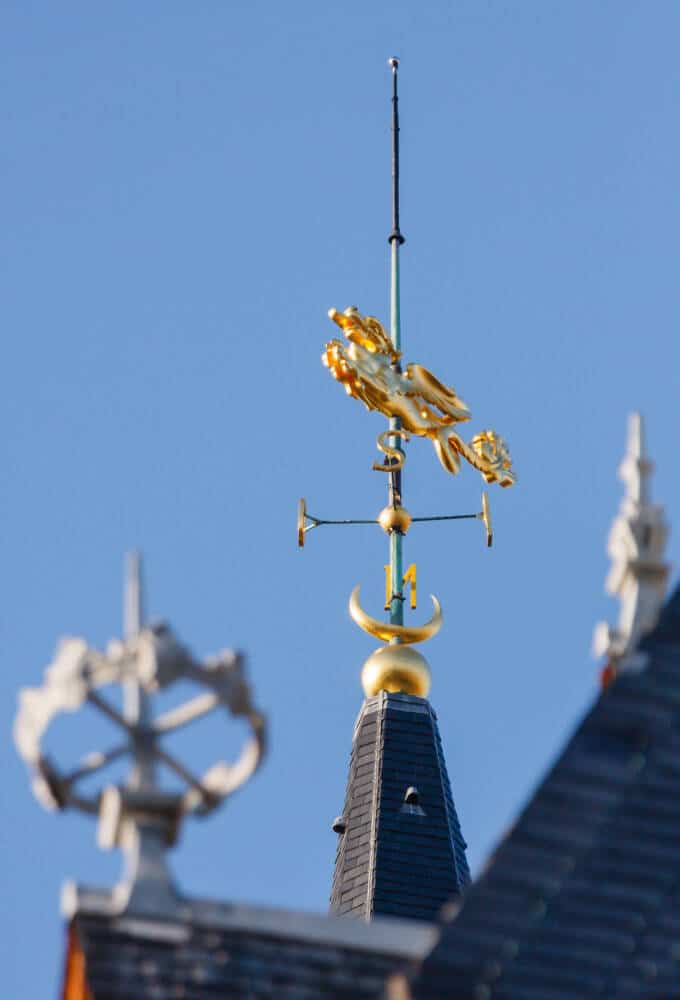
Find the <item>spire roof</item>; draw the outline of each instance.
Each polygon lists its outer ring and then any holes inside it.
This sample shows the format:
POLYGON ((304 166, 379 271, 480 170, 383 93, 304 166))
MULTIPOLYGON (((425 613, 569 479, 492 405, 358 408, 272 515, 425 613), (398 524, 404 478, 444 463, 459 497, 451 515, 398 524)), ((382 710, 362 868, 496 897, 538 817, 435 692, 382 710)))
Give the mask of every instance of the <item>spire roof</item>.
POLYGON ((382 692, 365 700, 355 726, 343 815, 333 824, 339 835, 330 907, 337 914, 350 914, 368 919, 381 914, 423 920, 434 920, 444 902, 459 896, 470 879, 464 843, 453 800, 435 713, 427 700, 412 695, 382 692))
POLYGON ((378 1000, 388 974, 429 952, 436 938, 436 927, 411 921, 377 920, 369 925, 359 921, 260 906, 184 899, 172 918, 150 914, 116 915, 107 911, 106 898, 92 890, 83 901, 70 925, 63 995, 71 1000, 113 998, 203 1000, 208 997, 291 998, 333 997, 337 1000, 378 1000))
POLYGON ((461 906, 450 908, 437 945, 407 988, 388 993, 390 998, 425 1000, 455 995, 458 1000, 534 1000, 587 1000, 604 997, 676 997, 678 993, 678 942, 680 902, 680 796, 680 587, 664 609, 657 627, 639 644, 647 665, 641 672, 625 671, 610 684, 589 711, 507 835, 492 856, 482 877, 468 890, 461 906))

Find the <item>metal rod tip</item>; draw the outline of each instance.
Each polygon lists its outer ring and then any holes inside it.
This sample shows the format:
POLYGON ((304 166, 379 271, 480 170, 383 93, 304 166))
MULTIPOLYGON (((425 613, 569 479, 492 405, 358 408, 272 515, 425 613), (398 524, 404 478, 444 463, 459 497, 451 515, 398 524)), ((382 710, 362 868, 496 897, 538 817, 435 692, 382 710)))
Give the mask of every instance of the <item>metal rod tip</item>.
POLYGON ((399 66, 399 59, 396 57, 390 57, 387 64, 391 67, 394 72, 396 72, 399 66))

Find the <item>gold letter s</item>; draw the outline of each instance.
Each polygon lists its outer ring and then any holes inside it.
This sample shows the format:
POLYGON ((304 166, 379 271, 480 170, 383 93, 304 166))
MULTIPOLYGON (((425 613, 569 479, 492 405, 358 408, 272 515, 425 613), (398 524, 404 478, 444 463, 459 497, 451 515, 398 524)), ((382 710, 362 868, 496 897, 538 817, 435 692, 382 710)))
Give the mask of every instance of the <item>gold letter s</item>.
POLYGON ((377 442, 377 446, 388 458, 392 460, 391 464, 382 464, 374 462, 372 468, 375 471, 380 471, 389 472, 398 470, 402 468, 406 457, 402 451, 387 444, 385 439, 397 437, 405 441, 409 441, 409 434, 403 430, 392 430, 385 431, 378 435, 377 442))

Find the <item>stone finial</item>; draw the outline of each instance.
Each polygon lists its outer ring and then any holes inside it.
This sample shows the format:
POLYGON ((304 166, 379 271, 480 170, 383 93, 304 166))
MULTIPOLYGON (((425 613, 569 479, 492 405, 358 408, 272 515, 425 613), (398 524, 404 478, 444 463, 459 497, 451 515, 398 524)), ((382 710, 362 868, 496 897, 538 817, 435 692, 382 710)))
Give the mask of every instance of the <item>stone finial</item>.
POLYGON ((140 559, 134 554, 128 558, 125 592, 125 639, 111 642, 104 652, 90 648, 82 638, 62 639, 41 687, 21 690, 14 730, 16 748, 33 773, 33 791, 45 807, 55 809, 75 808, 98 818, 98 840, 101 847, 122 849, 126 860, 124 879, 110 895, 109 906, 114 913, 124 910, 162 913, 173 909, 178 899, 165 861, 166 849, 174 844, 186 814, 207 815, 251 777, 262 762, 266 740, 266 720, 252 702, 241 655, 228 649, 202 663, 197 661, 166 624, 144 625, 140 559), (169 734, 218 709, 245 720, 251 732, 236 762, 217 762, 199 777, 164 744, 169 734), (44 735, 55 715, 71 712, 89 704, 117 728, 119 739, 109 750, 89 754, 74 768, 66 772, 43 750, 44 735), (126 780, 118 785, 103 783, 93 791, 91 779, 114 762, 127 757, 132 765, 126 780), (193 698, 168 706, 176 682, 193 685, 199 691, 193 698), (154 697, 162 692, 166 711, 154 714, 154 697), (161 782, 160 770, 175 777, 175 790, 161 782), (122 687, 122 699, 112 696, 111 687, 122 687), (87 778, 89 789, 80 787, 87 778))
POLYGON ((665 597, 669 567, 664 558, 669 529, 662 506, 651 502, 650 480, 654 465, 647 455, 643 420, 639 412, 629 415, 627 450, 619 469, 619 475, 626 487, 618 515, 611 526, 607 550, 612 562, 606 582, 606 590, 620 599, 619 623, 614 627, 602 622, 596 625, 593 638, 593 655, 606 657, 608 676, 620 671, 642 669, 645 659, 635 651, 640 639, 655 626, 665 597))

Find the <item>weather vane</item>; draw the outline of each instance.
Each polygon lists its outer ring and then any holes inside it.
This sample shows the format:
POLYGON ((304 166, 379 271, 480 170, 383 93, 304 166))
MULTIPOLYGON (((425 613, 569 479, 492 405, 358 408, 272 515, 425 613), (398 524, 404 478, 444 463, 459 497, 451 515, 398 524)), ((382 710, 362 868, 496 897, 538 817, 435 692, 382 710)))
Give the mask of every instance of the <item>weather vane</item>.
POLYGON ((166 624, 144 625, 140 565, 137 553, 128 556, 125 590, 125 638, 111 642, 105 652, 91 649, 82 638, 63 638, 41 688, 22 689, 14 729, 15 745, 33 773, 33 791, 46 809, 74 808, 99 818, 99 846, 122 849, 127 859, 124 879, 114 890, 109 901, 112 912, 150 910, 156 913, 173 908, 178 898, 165 862, 165 850, 176 842, 182 820, 187 814, 207 815, 251 777, 261 764, 266 744, 266 719, 253 704, 241 654, 226 649, 203 663, 197 661, 166 624), (235 763, 217 762, 199 777, 163 742, 171 734, 219 708, 246 721, 251 733, 235 763), (119 741, 107 751, 87 754, 76 767, 65 773, 43 749, 45 733, 54 716, 89 705, 112 723, 119 733, 119 741), (176 682, 191 683, 204 691, 156 716, 152 711, 152 695, 168 692, 176 682), (102 783, 98 789, 87 791, 81 787, 114 763, 128 756, 133 761, 131 770, 124 784, 102 783), (161 768, 178 781, 180 788, 170 789, 159 773, 161 768), (122 686, 122 708, 114 690, 122 686))
POLYGON ((442 623, 440 604, 433 595, 434 614, 429 622, 421 626, 404 625, 404 586, 411 584, 410 605, 416 607, 416 564, 403 571, 403 539, 412 523, 480 518, 484 523, 488 547, 493 539, 487 492, 482 493, 482 510, 476 513, 412 517, 403 505, 402 471, 406 460, 405 445, 411 436, 430 438, 443 469, 452 474, 460 472, 462 458, 480 472, 486 482, 510 487, 516 480, 506 442, 492 430, 483 430, 466 443, 455 428, 472 417, 468 408, 452 388, 439 381, 428 369, 415 363, 402 367, 400 308, 400 249, 405 241, 399 225, 399 165, 398 58, 388 60, 392 73, 392 228, 388 238, 391 257, 390 302, 390 332, 373 316, 362 316, 354 305, 341 313, 332 308, 328 317, 340 327, 348 343, 336 337, 327 343, 321 361, 344 387, 347 394, 388 418, 388 429, 378 435, 377 446, 385 460, 373 463, 373 469, 388 474, 388 504, 375 519, 321 519, 308 513, 304 499, 299 501, 297 522, 298 544, 304 546, 306 532, 324 525, 355 525, 377 523, 389 535, 390 559, 386 571, 385 611, 389 611, 389 622, 376 621, 360 607, 358 585, 352 592, 349 604, 350 617, 365 631, 387 643, 372 654, 363 666, 362 681, 367 697, 383 689, 425 696, 429 690, 430 676, 426 660, 410 646, 435 635, 442 623))

